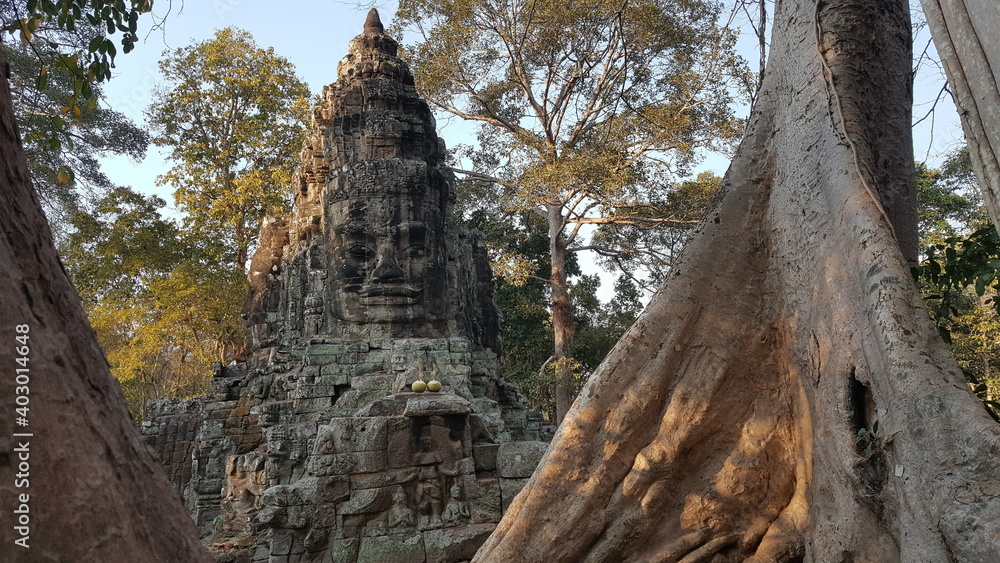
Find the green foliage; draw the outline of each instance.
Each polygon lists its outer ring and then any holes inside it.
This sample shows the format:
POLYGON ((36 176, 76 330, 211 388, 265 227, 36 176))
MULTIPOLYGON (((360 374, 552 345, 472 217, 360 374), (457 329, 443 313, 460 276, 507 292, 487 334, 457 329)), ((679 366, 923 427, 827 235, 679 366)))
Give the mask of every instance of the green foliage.
POLYGON ((978 185, 972 171, 967 148, 963 148, 947 159, 940 170, 929 169, 922 163, 917 163, 918 228, 921 235, 921 245, 925 248, 932 245, 947 245, 946 239, 956 237, 970 229, 974 230, 992 225, 978 194, 978 185))
POLYGON ((598 277, 583 275, 574 258, 567 265, 575 329, 574 358, 552 358, 552 317, 549 305, 549 281, 548 243, 544 235, 524 224, 539 220, 537 216, 526 214, 511 216, 490 207, 485 206, 469 213, 466 223, 484 232, 492 260, 492 266, 496 276, 494 298, 503 315, 502 330, 503 351, 500 362, 504 375, 519 385, 527 396, 532 408, 542 413, 547 420, 554 421, 556 416, 554 389, 556 382, 576 392, 637 317, 641 309, 641 290, 624 275, 616 282, 615 295, 609 303, 602 303, 597 297, 598 277), (517 256, 522 269, 512 272, 508 259, 517 256))
POLYGON ((214 260, 204 241, 182 231, 174 222, 161 216, 164 203, 160 198, 144 196, 126 188, 114 189, 87 211, 78 211, 71 220, 75 229, 61 251, 67 269, 76 286, 116 378, 121 383, 132 414, 141 420, 147 399, 162 397, 188 397, 206 392, 212 361, 228 362, 241 354, 243 326, 239 313, 247 288, 243 274, 214 260))
POLYGON ((919 223, 924 259, 912 272, 920 284, 925 303, 941 335, 950 346, 972 389, 983 401, 988 411, 995 419, 1000 420, 1000 376, 994 367, 1000 359, 1000 299, 997 294, 1000 277, 1000 237, 988 218, 976 193, 978 189, 970 164, 967 149, 961 149, 946 161, 941 170, 929 170, 918 164, 918 197, 919 223))
POLYGON ((170 149, 170 158, 176 165, 157 182, 174 187, 177 206, 186 213, 185 227, 218 242, 217 251, 242 271, 245 267, 264 217, 286 212, 290 204, 291 172, 295 166, 308 112, 308 87, 295 75, 292 63, 268 49, 259 48, 247 32, 231 28, 218 30, 212 39, 166 53, 159 66, 169 85, 158 92, 146 115, 155 132, 154 144, 170 149))
POLYGON ((879 446, 878 437, 878 430, 879 424, 876 420, 870 427, 859 429, 854 440, 857 451, 866 459, 870 459, 877 450, 879 446))
POLYGON ((664 280, 667 272, 672 268, 694 227, 708 209, 723 179, 710 171, 699 173, 695 180, 681 182, 660 193, 651 193, 647 202, 626 205, 615 212, 619 215, 632 214, 650 221, 622 221, 601 225, 593 238, 593 246, 614 251, 598 252, 601 263, 610 270, 620 272, 645 289, 657 288, 664 280), (633 272, 646 272, 646 277, 641 279, 633 272), (670 219, 666 222, 656 222, 655 219, 670 219))
MULTIPOLYGON (((22 44, 30 44, 35 35, 41 35, 50 47, 57 50, 58 56, 44 58, 69 72, 74 78, 73 83, 74 100, 79 102, 92 99, 94 82, 109 80, 118 49, 112 36, 121 33, 119 42, 123 53, 131 52, 138 40, 138 18, 152 9, 152 0, 131 0, 127 3, 123 0, 27 0, 23 1, 6 1, 0 7, 2 11, 4 31, 17 36, 22 44), (86 30, 86 49, 80 49, 80 43, 60 44, 51 32, 75 33, 78 29, 86 30)), ((40 90, 44 87, 45 73, 38 76, 40 90)))
POLYGON ((170 148, 176 164, 161 181, 175 186, 175 200, 183 215, 178 223, 160 214, 165 202, 121 188, 76 213, 71 221, 75 229, 63 251, 68 269, 83 298, 92 323, 135 416, 141 418, 148 398, 192 396, 206 392, 213 362, 227 363, 243 356, 244 323, 239 314, 248 289, 244 269, 264 216, 287 208, 290 174, 299 146, 308 88, 294 76, 289 63, 269 50, 257 47, 246 32, 227 29, 218 31, 213 39, 171 52, 160 64, 171 86, 159 93, 148 113, 157 133, 154 142, 170 148))
MULTIPOLYGON (((45 21, 32 35, 30 41, 0 44, 0 58, 11 64, 11 89, 17 118, 34 184, 52 226, 58 236, 63 236, 70 217, 82 200, 98 197, 113 187, 100 168, 99 159, 111 155, 125 155, 137 160, 143 158, 150 137, 123 115, 102 105, 102 89, 95 83, 90 86, 89 97, 82 98, 78 89, 78 67, 59 63, 70 53, 82 52, 96 35, 104 35, 104 28, 91 25, 85 19, 66 29, 45 21)), ((5 27, 26 13, 24 2, 0 2, 0 15, 5 27)))

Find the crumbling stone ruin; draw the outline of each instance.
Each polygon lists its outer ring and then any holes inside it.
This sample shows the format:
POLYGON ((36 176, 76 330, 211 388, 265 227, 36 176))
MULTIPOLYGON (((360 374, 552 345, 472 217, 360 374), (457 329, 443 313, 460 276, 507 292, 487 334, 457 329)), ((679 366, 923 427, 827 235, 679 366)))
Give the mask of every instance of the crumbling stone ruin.
POLYGON ((476 234, 451 224, 455 180, 443 163, 445 153, 427 104, 418 97, 409 71, 373 9, 361 34, 349 43, 349 53, 338 65, 338 81, 324 88, 295 176, 295 205, 291 217, 266 223, 250 272, 251 293, 244 312, 248 320, 248 362, 217 369, 209 394, 196 400, 155 402, 143 427, 148 441, 159 454, 219 561, 319 562, 455 562, 471 559, 540 460, 552 431, 536 414, 525 411, 519 391, 498 374, 499 321, 485 249, 476 234), (413 393, 411 384, 422 375, 443 383, 441 392, 413 393))

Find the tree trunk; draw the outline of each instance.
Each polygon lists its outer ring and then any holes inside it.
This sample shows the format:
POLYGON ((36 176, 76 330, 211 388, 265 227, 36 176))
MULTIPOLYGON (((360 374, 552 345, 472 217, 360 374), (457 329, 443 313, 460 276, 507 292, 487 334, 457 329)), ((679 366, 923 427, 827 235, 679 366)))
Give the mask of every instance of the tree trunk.
POLYGON ((1000 85, 998 81, 1000 70, 1000 11, 995 0, 921 0, 934 42, 945 69, 969 147, 970 158, 980 184, 984 200, 994 224, 1000 228, 1000 85))
POLYGON ((551 293, 552 321, 554 345, 552 358, 555 372, 556 424, 561 423, 572 404, 574 396, 571 380, 574 376, 572 364, 574 327, 574 321, 571 301, 567 286, 566 261, 566 244, 562 231, 562 222, 561 207, 550 204, 548 211, 551 267, 550 283, 551 293))
POLYGON ((1000 430, 968 388, 956 364, 930 322, 907 266, 916 254, 915 205, 910 124, 910 31, 907 0, 783 0, 777 4, 771 58, 746 136, 725 179, 717 208, 707 214, 670 278, 583 389, 541 464, 474 561, 886 561, 1000 561, 1000 430))
POLYGON ((4 512, 0 561, 212 561, 201 547, 191 518, 129 417, 120 388, 111 375, 105 359, 55 251, 49 229, 30 181, 22 147, 16 128, 7 80, 0 79, 0 237, 0 356, 4 379, 0 417, 0 506, 4 512), (26 531, 13 527, 26 522, 26 531), (28 547, 14 543, 20 538, 28 547))

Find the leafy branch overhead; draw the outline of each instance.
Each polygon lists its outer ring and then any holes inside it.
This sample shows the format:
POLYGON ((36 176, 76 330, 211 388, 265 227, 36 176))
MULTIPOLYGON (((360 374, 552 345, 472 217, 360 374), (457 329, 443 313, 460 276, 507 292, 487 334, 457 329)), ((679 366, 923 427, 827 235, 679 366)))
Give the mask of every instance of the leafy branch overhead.
MULTIPOLYGON (((34 184, 57 238, 63 239, 73 213, 82 206, 106 193, 114 186, 100 168, 100 159, 111 155, 121 155, 136 159, 144 157, 150 136, 134 124, 124 115, 104 103, 102 88, 95 78, 91 84, 79 67, 88 51, 88 45, 96 45, 97 40, 107 40, 105 24, 93 25, 84 18, 62 29, 56 22, 42 21, 29 38, 6 41, 8 34, 0 35, 0 58, 9 64, 9 78, 15 112, 34 184)), ((27 14, 25 1, 0 2, 0 27, 7 29, 19 25, 27 14)))
MULTIPOLYGON (((138 23, 140 15, 147 13, 152 9, 152 0, 131 0, 127 3, 123 0, 28 0, 21 10, 11 5, 14 17, 5 20, 6 31, 19 37, 22 43, 29 44, 34 36, 41 31, 60 30, 73 33, 80 26, 89 24, 91 35, 85 50, 67 49, 51 60, 50 64, 60 66, 75 75, 74 92, 77 98, 67 109, 79 116, 79 102, 91 99, 94 95, 93 83, 109 80, 118 49, 112 36, 121 33, 119 42, 123 53, 128 53, 133 50, 138 39, 138 23)), ((50 67, 43 67, 37 79, 39 89, 44 89, 50 67)), ((48 40, 49 48, 59 48, 57 41, 48 40)))

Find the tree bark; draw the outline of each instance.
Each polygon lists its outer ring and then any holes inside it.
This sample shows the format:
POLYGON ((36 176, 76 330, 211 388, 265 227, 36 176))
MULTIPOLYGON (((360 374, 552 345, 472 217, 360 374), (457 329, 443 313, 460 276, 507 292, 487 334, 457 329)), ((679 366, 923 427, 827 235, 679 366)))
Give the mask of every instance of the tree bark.
POLYGON ((15 122, 7 80, 0 79, 0 252, 0 363, 4 376, 0 415, 0 506, 4 513, 0 559, 4 561, 212 561, 200 546, 192 520, 129 416, 120 388, 111 375, 105 359, 55 251, 50 232, 31 183, 15 122), (26 513, 28 526, 27 548, 14 543, 24 535, 13 527, 19 524, 26 513))
POLYGON ((555 367, 556 424, 561 423, 573 403, 574 395, 570 381, 574 375, 571 363, 573 352, 573 338, 575 330, 571 299, 567 287, 566 259, 567 245, 562 232, 562 207, 558 205, 548 205, 548 212, 551 267, 550 282, 553 333, 554 343, 552 359, 555 367))
POLYGON ((707 214, 668 281, 581 392, 538 469, 474 561, 995 561, 1000 560, 1000 429, 969 390, 955 362, 929 320, 907 266, 916 256, 915 205, 910 127, 910 31, 907 0, 781 0, 775 11, 772 54, 747 134, 724 181, 716 208, 707 214), (862 439, 878 422, 875 440, 862 439))
POLYGON ((1000 138, 1000 46, 996 39, 1000 36, 1000 11, 994 0, 921 0, 937 51, 942 61, 969 147, 970 158, 981 187, 984 200, 994 224, 1000 228, 1000 138))

